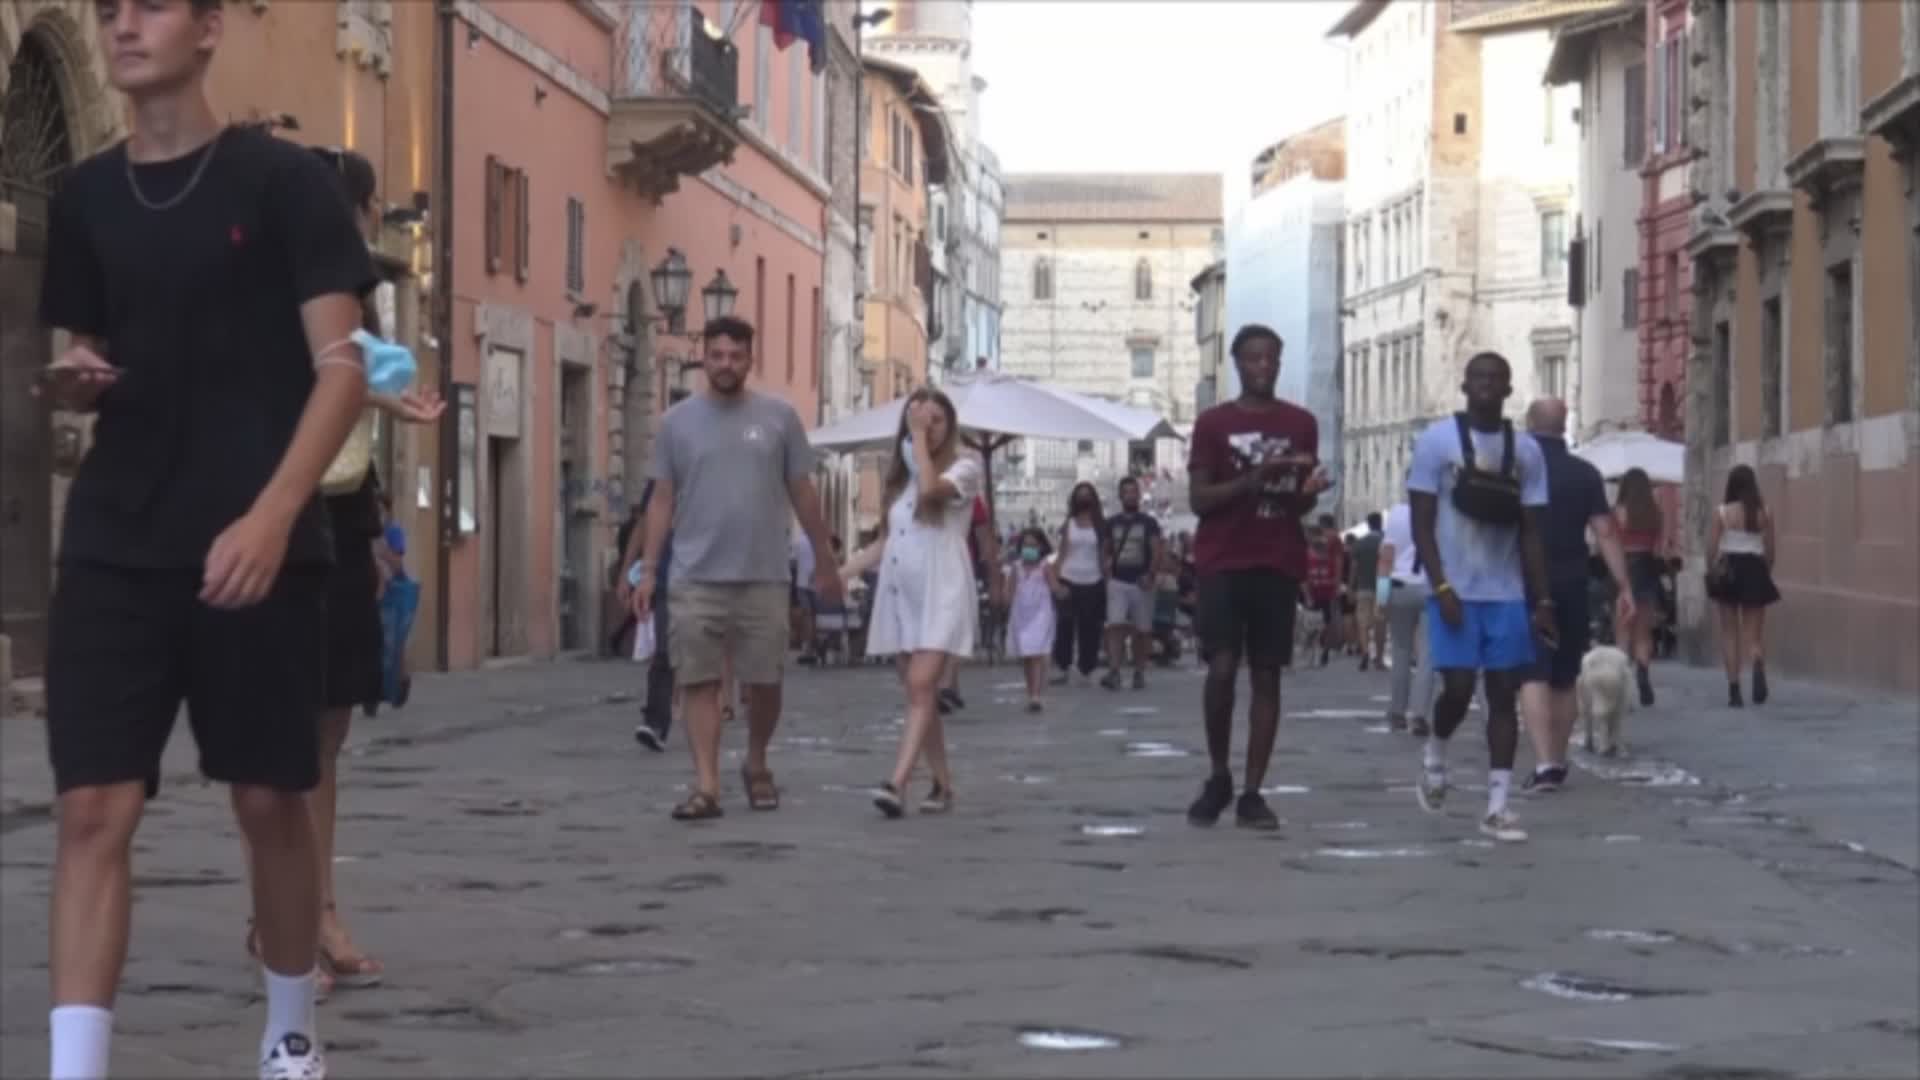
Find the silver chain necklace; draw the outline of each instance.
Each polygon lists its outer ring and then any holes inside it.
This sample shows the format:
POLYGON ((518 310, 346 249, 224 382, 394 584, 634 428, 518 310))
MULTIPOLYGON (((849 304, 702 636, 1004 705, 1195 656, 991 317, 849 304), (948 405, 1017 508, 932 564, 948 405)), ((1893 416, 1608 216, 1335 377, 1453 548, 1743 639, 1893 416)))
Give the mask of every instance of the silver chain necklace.
POLYGON ((135 173, 130 144, 124 159, 126 177, 131 191, 137 202, 147 210, 159 212, 169 210, 178 206, 186 200, 196 188, 205 172, 224 133, 224 128, 206 144, 200 154, 200 159, 184 188, 170 199, 160 202, 150 201, 140 188, 135 173))

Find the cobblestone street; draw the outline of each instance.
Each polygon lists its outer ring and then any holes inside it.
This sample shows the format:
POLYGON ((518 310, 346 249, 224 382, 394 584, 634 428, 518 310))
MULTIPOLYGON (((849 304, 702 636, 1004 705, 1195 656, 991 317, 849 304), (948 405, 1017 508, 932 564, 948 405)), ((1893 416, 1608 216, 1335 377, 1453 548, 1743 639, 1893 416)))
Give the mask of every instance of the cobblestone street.
MULTIPOLYGON (((335 1076, 1253 1076, 1257 1075, 1662 1076, 1913 1075, 1920 1067, 1920 901, 1915 723, 1912 703, 1859 703, 1790 683, 1765 710, 1724 711, 1715 673, 1661 668, 1662 706, 1629 717, 1630 757, 1597 764, 1556 797, 1516 800, 1533 842, 1497 849, 1476 834, 1485 748, 1473 719, 1453 750, 1459 791, 1444 818, 1422 815, 1411 792, 1417 748, 1380 723, 1387 677, 1339 668, 1290 676, 1271 796, 1285 823, 1278 835, 1189 828, 1182 814, 1204 772, 1194 672, 1161 671, 1147 693, 1059 690, 1044 718, 1020 714, 1013 668, 968 671, 969 709, 951 722, 959 802, 952 817, 880 821, 864 793, 891 766, 898 692, 883 671, 795 671, 773 766, 787 794, 779 813, 750 814, 737 787, 741 725, 729 731, 725 820, 689 827, 667 820, 690 771, 679 736, 657 757, 631 741, 640 671, 623 663, 560 663, 422 680, 412 707, 359 725, 345 770, 338 878, 352 929, 389 969, 385 987, 338 991, 321 1010, 335 1076)), ((138 841, 136 927, 114 1054, 119 1076, 248 1075, 259 1023, 256 973, 241 951, 247 908, 240 851, 219 790, 200 786, 184 734, 138 841)), ((45 1068, 45 906, 54 833, 40 725, 20 719, 5 728, 3 1073, 23 1077, 45 1068)))

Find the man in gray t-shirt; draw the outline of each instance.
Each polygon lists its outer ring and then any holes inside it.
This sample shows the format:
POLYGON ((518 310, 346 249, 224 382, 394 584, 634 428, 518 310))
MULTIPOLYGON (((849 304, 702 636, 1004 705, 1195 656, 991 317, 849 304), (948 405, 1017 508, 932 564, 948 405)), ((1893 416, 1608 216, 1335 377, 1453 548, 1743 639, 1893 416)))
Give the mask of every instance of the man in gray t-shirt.
MULTIPOLYGON (((742 777, 751 807, 758 810, 777 809, 780 797, 765 759, 781 710, 781 683, 788 643, 789 515, 795 516, 816 550, 828 550, 829 536, 811 475, 815 457, 797 413, 782 400, 746 388, 753 365, 753 327, 741 320, 723 317, 708 324, 704 333, 705 390, 668 410, 654 444, 652 477, 657 487, 648 511, 643 573, 631 596, 636 615, 645 618, 655 600, 653 571, 670 528, 673 536, 673 583, 669 596, 669 658, 683 692, 686 729, 697 772, 695 790, 672 814, 678 821, 720 817, 718 763, 722 721, 721 682, 729 677, 746 687, 750 740, 742 777)), ((813 586, 824 600, 837 600, 841 587, 836 564, 824 559, 816 567, 813 586)))

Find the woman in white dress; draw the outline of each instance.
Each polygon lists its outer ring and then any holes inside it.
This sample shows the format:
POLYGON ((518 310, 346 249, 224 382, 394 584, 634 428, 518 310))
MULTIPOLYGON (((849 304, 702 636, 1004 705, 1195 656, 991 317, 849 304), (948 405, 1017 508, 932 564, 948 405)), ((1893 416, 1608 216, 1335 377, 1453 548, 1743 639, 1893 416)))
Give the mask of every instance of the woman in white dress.
POLYGON ((971 507, 983 484, 979 462, 961 454, 956 412, 951 401, 939 391, 922 388, 909 397, 902 414, 900 437, 885 486, 886 519, 879 540, 853 557, 843 571, 855 577, 878 564, 878 578, 866 645, 869 656, 899 656, 909 706, 894 773, 875 793, 875 805, 890 819, 904 814, 903 796, 917 761, 924 754, 933 785, 919 807, 924 814, 949 810, 953 793, 937 693, 949 657, 969 657, 976 649, 977 588, 966 540, 971 523, 971 507))

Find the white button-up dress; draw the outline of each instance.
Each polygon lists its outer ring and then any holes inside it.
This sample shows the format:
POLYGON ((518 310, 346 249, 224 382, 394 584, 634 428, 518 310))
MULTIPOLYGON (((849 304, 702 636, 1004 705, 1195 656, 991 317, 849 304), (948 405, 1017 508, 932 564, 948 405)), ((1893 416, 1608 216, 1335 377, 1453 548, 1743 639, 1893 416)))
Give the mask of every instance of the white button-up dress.
POLYGON ((886 545, 880 565, 866 648, 871 657, 931 650, 968 658, 976 648, 978 592, 967 542, 974 502, 982 488, 982 469, 975 459, 964 457, 955 461, 943 474, 957 492, 937 526, 916 520, 917 487, 911 484, 888 509, 886 545))

